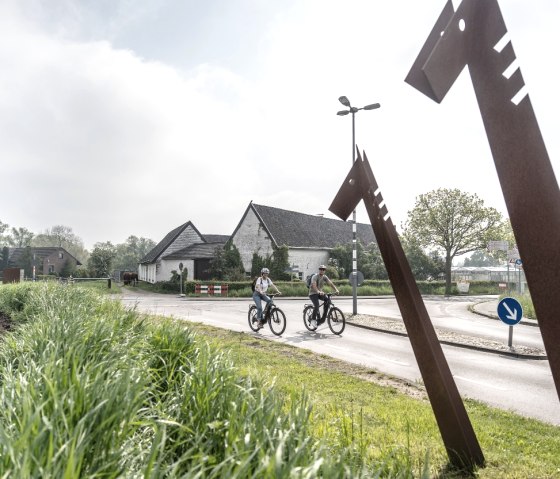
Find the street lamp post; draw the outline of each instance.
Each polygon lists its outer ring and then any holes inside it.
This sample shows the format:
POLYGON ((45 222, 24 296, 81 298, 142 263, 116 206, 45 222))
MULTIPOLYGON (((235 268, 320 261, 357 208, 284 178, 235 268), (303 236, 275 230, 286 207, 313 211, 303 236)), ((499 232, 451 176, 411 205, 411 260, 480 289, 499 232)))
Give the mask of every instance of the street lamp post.
MULTIPOLYGON (((353 314, 357 315, 357 284, 358 280, 357 271, 357 234, 356 211, 354 208, 352 218, 352 275, 351 277, 353 301, 353 314)), ((354 107, 351 106, 350 102, 346 96, 341 96, 339 99, 340 103, 349 108, 346 110, 338 111, 336 115, 344 116, 350 113, 352 114, 352 166, 356 158, 355 127, 355 114, 361 110, 372 110, 380 107, 379 103, 370 104, 360 108, 354 107)))

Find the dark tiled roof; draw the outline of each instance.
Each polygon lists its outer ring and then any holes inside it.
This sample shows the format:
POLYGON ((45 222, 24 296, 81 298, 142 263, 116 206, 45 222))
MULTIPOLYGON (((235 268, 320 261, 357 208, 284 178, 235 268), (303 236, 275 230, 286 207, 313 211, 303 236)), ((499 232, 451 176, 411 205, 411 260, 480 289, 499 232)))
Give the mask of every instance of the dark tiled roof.
MULTIPOLYGON (((325 248, 332 248, 339 244, 346 244, 352 242, 352 223, 320 216, 310 215, 251 203, 251 206, 262 222, 274 242, 278 246, 286 245, 290 247, 325 248)), ((367 245, 376 241, 371 224, 369 224, 357 223, 357 236, 363 245, 367 245)))
POLYGON ((224 244, 230 239, 230 235, 210 234, 204 234, 203 236, 207 243, 224 243, 224 244))
POLYGON ((194 244, 165 256, 161 258, 167 260, 176 259, 195 259, 214 258, 216 248, 223 248, 225 243, 200 243, 198 244, 194 244))
POLYGON ((190 225, 197 231, 190 221, 188 221, 171 231, 150 251, 140 260, 141 264, 154 262, 165 250, 170 245, 171 245, 180 234, 190 225))
MULTIPOLYGON (((36 259, 42 260, 44 258, 56 252, 62 251, 68 256, 76 261, 77 265, 81 265, 82 263, 69 253, 65 249, 61 247, 30 247, 29 249, 30 253, 35 255, 36 259)), ((28 248, 9 248, 8 259, 8 264, 16 266, 20 264, 21 259, 27 249, 28 248)))

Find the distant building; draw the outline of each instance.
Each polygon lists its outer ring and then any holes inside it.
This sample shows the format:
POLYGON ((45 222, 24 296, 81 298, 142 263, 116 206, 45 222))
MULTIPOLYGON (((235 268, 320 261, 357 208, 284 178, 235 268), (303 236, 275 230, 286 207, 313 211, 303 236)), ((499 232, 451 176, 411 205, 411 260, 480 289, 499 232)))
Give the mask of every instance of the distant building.
MULTIPOLYGON (((288 246, 288 262, 300 279, 317 270, 320 264, 326 263, 333 248, 341 244, 352 244, 352 223, 256 204, 250 202, 232 235, 204 235, 189 221, 171 231, 139 262, 138 279, 152 283, 170 280, 172 270, 178 271, 181 262, 187 270, 187 280, 205 280, 210 279, 208 271, 217 247, 222 249, 229 240, 239 250, 245 272, 250 274, 254 252, 263 257, 272 254, 277 247, 288 246)), ((360 242, 366 246, 376 241, 371 224, 357 223, 357 236, 360 242)))
POLYGON ((513 283, 518 284, 521 291, 525 291, 527 285, 525 275, 523 270, 511 262, 508 268, 508 264, 497 266, 486 267, 462 266, 453 266, 451 269, 451 281, 456 282, 487 281, 502 283, 513 283))
MULTIPOLYGON (((233 243, 239 251, 246 272, 250 274, 253 255, 256 251, 261 257, 273 254, 275 248, 287 245, 289 254, 289 263, 301 279, 311 273, 316 272, 320 264, 326 264, 332 249, 338 245, 352 243, 352 223, 316 215, 312 215, 256 204, 251 201, 231 237, 233 243)), ((357 239, 366 246, 376 241, 371 224, 357 223, 357 239)))
POLYGON ((230 236, 212 234, 202 235, 192 223, 189 221, 169 232, 140 262, 138 269, 138 280, 153 283, 170 280, 172 271, 179 271, 179 263, 183 264, 187 280, 205 280, 210 279, 209 270, 211 261, 215 256, 216 247, 222 249, 230 236))
POLYGON ((83 264, 62 247, 25 247, 23 248, 7 248, 8 253, 7 268, 18 268, 25 269, 28 275, 32 275, 32 267, 35 266, 35 274, 40 275, 47 275, 52 274, 59 275, 65 271, 73 271, 78 266, 83 264))

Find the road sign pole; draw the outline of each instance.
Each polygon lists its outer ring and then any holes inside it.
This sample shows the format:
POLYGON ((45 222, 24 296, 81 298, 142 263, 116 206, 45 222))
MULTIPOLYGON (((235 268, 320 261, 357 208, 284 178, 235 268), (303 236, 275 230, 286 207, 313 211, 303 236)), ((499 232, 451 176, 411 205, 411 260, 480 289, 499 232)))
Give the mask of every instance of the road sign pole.
POLYGON ((523 313, 522 305, 514 298, 509 297, 505 297, 498 303, 497 310, 498 317, 505 323, 509 326, 508 347, 512 348, 513 330, 513 326, 521 321, 523 313))
POLYGON ((507 293, 509 296, 510 292, 510 271, 509 260, 508 258, 507 267, 507 293))

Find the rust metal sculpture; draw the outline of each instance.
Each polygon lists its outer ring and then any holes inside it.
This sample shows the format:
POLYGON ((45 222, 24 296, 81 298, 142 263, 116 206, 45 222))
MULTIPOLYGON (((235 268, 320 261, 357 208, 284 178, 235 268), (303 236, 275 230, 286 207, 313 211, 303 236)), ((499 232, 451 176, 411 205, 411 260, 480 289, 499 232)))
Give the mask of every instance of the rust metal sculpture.
POLYGON ((484 457, 428 314, 394 226, 390 218, 372 171, 365 155, 363 161, 358 150, 358 157, 331 205, 329 210, 345 221, 361 199, 363 199, 387 270, 422 377, 451 463, 460 468, 484 465, 484 457))
POLYGON ((530 291, 557 392, 560 396, 560 192, 532 106, 529 97, 519 94, 524 82, 519 68, 507 79, 503 74, 516 58, 510 41, 499 51, 495 47, 502 44, 507 31, 497 0, 463 0, 455 13, 452 2, 448 1, 412 67, 405 81, 438 103, 442 101, 464 67, 468 67, 492 154, 530 291))

